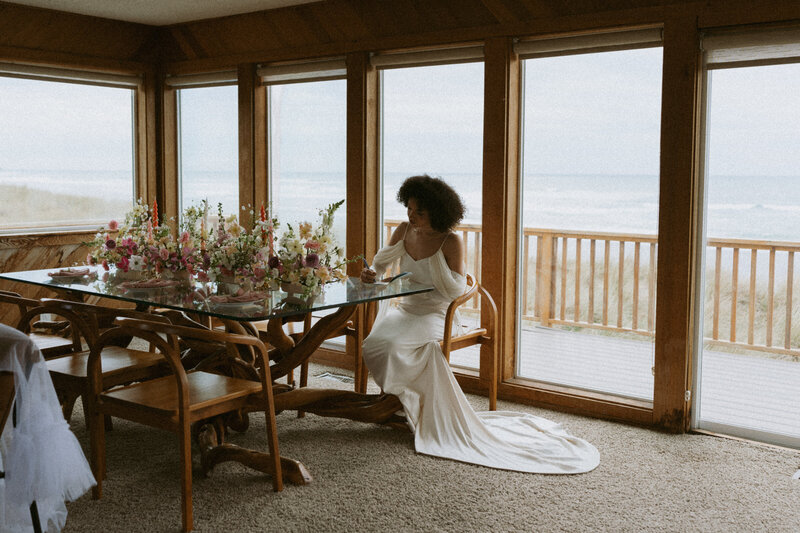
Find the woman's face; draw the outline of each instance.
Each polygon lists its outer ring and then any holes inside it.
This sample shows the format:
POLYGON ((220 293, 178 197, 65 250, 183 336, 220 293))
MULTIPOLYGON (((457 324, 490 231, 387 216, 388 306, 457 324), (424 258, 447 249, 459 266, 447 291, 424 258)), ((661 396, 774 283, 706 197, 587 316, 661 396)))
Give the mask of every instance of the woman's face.
POLYGON ((407 206, 407 214, 410 226, 414 229, 419 230, 431 230, 429 214, 424 208, 420 207, 416 199, 414 198, 409 198, 407 206))

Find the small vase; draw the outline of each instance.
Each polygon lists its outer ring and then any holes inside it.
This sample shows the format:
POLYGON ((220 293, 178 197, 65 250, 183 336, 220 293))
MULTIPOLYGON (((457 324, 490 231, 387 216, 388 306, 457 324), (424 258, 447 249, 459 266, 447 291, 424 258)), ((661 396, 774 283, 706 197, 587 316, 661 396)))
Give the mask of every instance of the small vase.
POLYGON ((116 280, 129 281, 138 281, 145 278, 146 271, 136 270, 127 270, 129 271, 116 270, 114 275, 116 280))
POLYGON ((178 270, 176 271, 166 270, 161 273, 161 277, 164 279, 168 279, 175 280, 188 283, 192 278, 191 273, 187 270, 178 270))
POLYGON ((281 290, 286 293, 292 295, 301 295, 305 292, 305 288, 302 284, 295 282, 281 282, 281 290))

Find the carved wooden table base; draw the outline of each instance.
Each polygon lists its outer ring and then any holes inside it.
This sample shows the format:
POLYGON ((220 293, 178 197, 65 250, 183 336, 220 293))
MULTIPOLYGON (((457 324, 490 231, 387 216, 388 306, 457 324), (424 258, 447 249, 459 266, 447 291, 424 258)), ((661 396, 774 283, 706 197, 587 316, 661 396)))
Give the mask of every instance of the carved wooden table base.
MULTIPOLYGON (((320 416, 344 418, 367 423, 375 423, 408 430, 404 416, 396 414, 403 409, 397 396, 386 394, 367 394, 335 389, 300 388, 294 389, 274 383, 274 404, 276 413, 286 410, 295 410, 316 414, 320 416)), ((270 371, 273 382, 304 363, 331 333, 338 330, 354 312, 356 306, 346 306, 329 315, 324 316, 304 335, 297 341, 283 331, 283 318, 270 319, 266 331, 261 330, 261 339, 273 346, 270 352, 271 367, 270 371)), ((235 461, 261 472, 270 473, 270 454, 248 449, 224 442, 226 425, 240 430, 247 427, 247 412, 242 412, 236 421, 216 419, 202 426, 197 432, 197 440, 200 448, 203 473, 207 474, 219 463, 235 461)), ((313 479, 305 466, 297 460, 281 457, 284 482, 302 485, 307 484, 313 479)), ((247 327, 235 322, 226 322, 228 329, 238 333, 250 332, 247 327)), ((252 405, 247 411, 264 411, 264 405, 252 405)))

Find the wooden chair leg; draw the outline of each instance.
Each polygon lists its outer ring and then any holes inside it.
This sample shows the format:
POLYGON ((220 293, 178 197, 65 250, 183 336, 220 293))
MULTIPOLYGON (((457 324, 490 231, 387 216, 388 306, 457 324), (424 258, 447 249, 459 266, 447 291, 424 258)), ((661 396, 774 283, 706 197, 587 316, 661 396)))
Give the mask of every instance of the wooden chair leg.
POLYGON ((273 405, 271 400, 265 412, 266 420, 265 419, 266 434, 270 456, 273 462, 272 471, 273 491, 278 492, 283 491, 283 478, 282 474, 281 461, 278 444, 278 439, 276 419, 273 405))
MULTIPOLYGON (((306 361, 301 364, 300 388, 306 387, 308 382, 309 363, 306 361)), ((297 418, 302 418, 306 415, 305 411, 298 410, 297 414, 297 418)))
POLYGON ((89 412, 90 449, 91 457, 91 465, 96 483, 92 490, 92 495, 93 499, 102 499, 102 484, 106 474, 105 455, 105 433, 103 420, 104 416, 93 409, 92 405, 85 405, 85 409, 89 412))
POLYGON ((181 435, 181 455, 182 465, 181 482, 182 488, 181 503, 183 531, 187 532, 193 529, 192 487, 191 431, 188 423, 184 425, 181 435))

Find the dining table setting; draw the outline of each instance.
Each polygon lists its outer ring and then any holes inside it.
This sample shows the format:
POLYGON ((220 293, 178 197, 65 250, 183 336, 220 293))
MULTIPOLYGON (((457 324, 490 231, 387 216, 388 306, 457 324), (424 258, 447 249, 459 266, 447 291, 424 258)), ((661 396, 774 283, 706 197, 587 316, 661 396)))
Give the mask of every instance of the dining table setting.
MULTIPOLYGON (((39 312, 60 308, 63 316, 79 315, 92 308, 129 309, 128 314, 145 313, 143 322, 120 317, 115 324, 93 322, 94 331, 83 332, 86 326, 62 329, 60 336, 81 336, 90 348, 114 326, 166 328, 163 332, 184 332, 185 339, 178 338, 181 365, 192 371, 199 369, 234 378, 269 384, 273 412, 291 411, 351 419, 362 422, 402 426, 401 404, 394 395, 306 387, 307 362, 325 340, 345 333, 353 338, 356 385, 366 380, 360 346, 365 336, 367 312, 355 313, 359 306, 433 290, 432 286, 416 283, 406 276, 371 284, 346 276, 346 265, 364 259, 360 256, 347 259, 332 234, 333 216, 342 201, 319 211, 319 223, 288 224, 279 237, 277 219, 269 216, 263 206, 245 225, 234 216, 209 216, 207 203, 186 209, 177 223, 160 219, 155 202, 150 207, 139 200, 121 223, 112 220, 98 231, 91 243, 85 264, 14 272, 0 272, 0 278, 18 288, 49 289, 57 299, 41 299, 39 312), (215 349, 220 343, 196 341, 203 338, 220 340, 223 333, 240 342, 249 338, 266 349, 264 364, 247 355, 247 350, 215 349), (303 331, 298 334, 285 326, 292 322, 303 322, 303 331), (298 368, 304 373, 298 386, 292 375, 298 368)), ((267 408, 257 395, 233 413, 216 414, 193 424, 192 434, 200 451, 203 474, 207 474, 218 464, 232 460, 264 473, 280 472, 283 481, 303 485, 313 480, 309 470, 298 460, 281 456, 279 470, 269 452, 241 448, 226 441, 227 426, 244 431, 249 413, 267 408)), ((38 313, 20 304, 25 312, 17 328, 31 334, 29 320, 38 313)), ((93 369, 84 367, 82 375, 91 382, 93 369)), ((84 409, 91 408, 92 399, 84 396, 84 409)), ((29 307, 32 300, 19 297, 29 307)))

